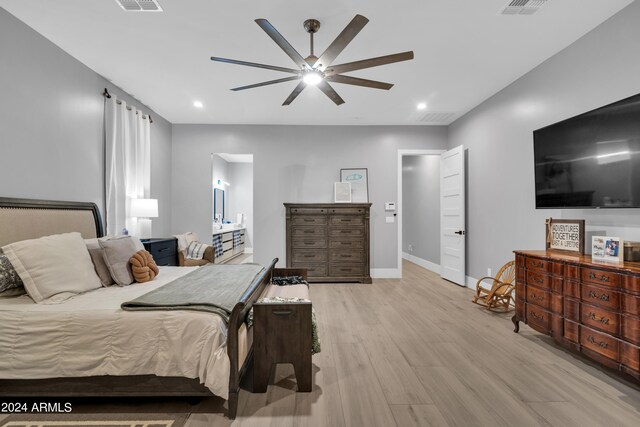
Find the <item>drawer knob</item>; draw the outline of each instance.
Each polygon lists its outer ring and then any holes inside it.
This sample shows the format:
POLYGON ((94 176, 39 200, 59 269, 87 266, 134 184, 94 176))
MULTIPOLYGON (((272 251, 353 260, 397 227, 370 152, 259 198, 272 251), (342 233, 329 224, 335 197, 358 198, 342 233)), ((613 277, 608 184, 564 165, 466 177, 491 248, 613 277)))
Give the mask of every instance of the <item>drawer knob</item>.
POLYGON ((598 297, 598 294, 595 292, 590 290, 588 294, 588 295, 590 298, 599 299, 603 301, 608 301, 610 300, 610 296, 607 294, 603 294, 598 297))
POLYGON ((531 310, 530 314, 532 317, 541 321, 543 321, 544 320, 544 316, 538 314, 532 311, 531 310))
POLYGON ((591 312, 588 315, 589 318, 595 321, 597 321, 603 324, 604 325, 608 325, 610 319, 607 318, 603 316, 598 319, 595 313, 591 312))
POLYGON ((538 284, 541 284, 545 281, 542 278, 531 275, 529 278, 531 282, 532 281, 533 281, 538 284))
POLYGON ((544 263, 540 261, 538 262, 537 262, 533 260, 530 263, 531 266, 534 267, 542 268, 544 267, 544 263))
POLYGON ((599 346, 602 348, 607 348, 608 346, 606 342, 602 341, 596 341, 596 340, 593 336, 589 335, 589 336, 587 339, 588 342, 597 344, 599 346))
POLYGON ((598 280, 605 282, 609 282, 610 279, 608 275, 603 274, 598 277, 594 272, 590 272, 589 274, 589 278, 593 280, 593 279, 598 280))
POLYGON ((543 296, 537 296, 534 291, 530 294, 530 298, 535 301, 539 301, 538 302, 543 300, 543 296))

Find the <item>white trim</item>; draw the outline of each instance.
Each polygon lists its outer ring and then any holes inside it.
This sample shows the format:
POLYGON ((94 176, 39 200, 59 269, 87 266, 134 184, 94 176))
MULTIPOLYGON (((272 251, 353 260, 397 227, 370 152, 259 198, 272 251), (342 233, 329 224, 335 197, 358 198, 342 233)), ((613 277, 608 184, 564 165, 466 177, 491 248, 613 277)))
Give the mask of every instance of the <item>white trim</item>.
POLYGON ((466 287, 475 290, 476 288, 476 287, 478 279, 475 278, 470 276, 466 276, 466 287))
POLYGON ((251 247, 245 247, 244 252, 246 253, 253 254, 253 248, 251 247))
POLYGON ((411 262, 424 268, 437 274, 440 274, 440 265, 421 258, 415 256, 409 253, 403 252, 403 258, 411 262))
POLYGON ((397 268, 370 268, 370 274, 372 278, 381 279, 385 279, 389 278, 394 279, 401 279, 401 270, 397 268))
POLYGON ((396 211, 397 215, 397 228, 398 236, 397 240, 398 246, 397 262, 398 278, 402 278, 402 257, 403 253, 402 238, 402 230, 403 223, 402 219, 403 215, 402 208, 402 156, 419 155, 440 155, 447 150, 407 149, 398 149, 397 166, 397 207, 396 211))

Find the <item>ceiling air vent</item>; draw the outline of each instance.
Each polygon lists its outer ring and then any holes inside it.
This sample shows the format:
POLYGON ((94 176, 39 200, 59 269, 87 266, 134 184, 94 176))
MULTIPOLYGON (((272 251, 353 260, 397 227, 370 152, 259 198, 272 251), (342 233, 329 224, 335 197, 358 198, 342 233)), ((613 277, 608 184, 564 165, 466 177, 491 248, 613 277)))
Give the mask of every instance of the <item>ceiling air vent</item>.
POLYGON ((537 12, 548 0, 512 0, 505 6, 501 13, 507 15, 531 15, 537 12))
POLYGON ((163 10, 159 4, 157 0, 116 0, 120 7, 126 11, 147 12, 162 12, 163 10))
POLYGON ((449 112, 429 112, 424 115, 418 119, 419 122, 437 124, 449 124, 454 117, 455 117, 455 113, 449 112))

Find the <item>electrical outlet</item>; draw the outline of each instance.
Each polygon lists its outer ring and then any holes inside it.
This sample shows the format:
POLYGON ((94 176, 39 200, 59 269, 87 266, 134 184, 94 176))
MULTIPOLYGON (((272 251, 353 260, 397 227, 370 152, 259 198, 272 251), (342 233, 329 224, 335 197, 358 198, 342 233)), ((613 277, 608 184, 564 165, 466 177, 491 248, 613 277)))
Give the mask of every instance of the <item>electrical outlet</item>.
POLYGON ((408 247, 409 252, 413 252, 413 245, 409 244, 408 247))
POLYGON ((492 272, 491 268, 488 268, 487 271, 487 276, 492 277, 492 272))

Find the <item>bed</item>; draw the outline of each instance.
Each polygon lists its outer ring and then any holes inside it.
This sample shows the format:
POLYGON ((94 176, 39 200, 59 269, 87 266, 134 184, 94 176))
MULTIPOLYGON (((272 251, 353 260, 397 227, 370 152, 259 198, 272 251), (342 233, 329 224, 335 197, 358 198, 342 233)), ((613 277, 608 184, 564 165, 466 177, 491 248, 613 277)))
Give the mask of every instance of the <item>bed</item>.
MULTIPOLYGON (((105 287, 82 294, 60 304, 51 305, 35 304, 27 295, 15 298, 0 298, 0 321, 4 331, 0 338, 0 396, 22 397, 29 396, 174 396, 198 397, 216 395, 228 400, 228 417, 234 419, 237 410, 240 381, 252 358, 252 330, 247 328, 244 319, 269 282, 277 259, 258 274, 233 308, 227 323, 217 314, 185 310, 128 312, 120 309, 120 304, 136 298, 188 273, 197 267, 162 267, 160 275, 152 282, 124 287, 105 287)), ((5 198, 0 198, 0 247, 13 242, 54 234, 78 231, 86 239, 104 236, 98 207, 92 203, 62 202, 5 198)))

